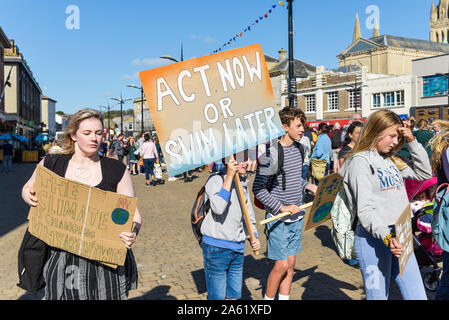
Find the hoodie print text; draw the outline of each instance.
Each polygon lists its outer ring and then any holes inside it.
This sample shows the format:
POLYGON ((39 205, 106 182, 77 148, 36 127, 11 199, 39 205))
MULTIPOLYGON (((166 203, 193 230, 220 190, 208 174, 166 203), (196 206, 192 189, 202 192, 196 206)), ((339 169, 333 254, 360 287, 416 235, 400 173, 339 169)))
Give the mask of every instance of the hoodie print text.
POLYGON ((396 189, 400 190, 404 184, 403 179, 398 168, 394 165, 392 165, 387 168, 377 168, 377 175, 379 182, 380 189, 381 191, 385 191, 389 190, 396 189))

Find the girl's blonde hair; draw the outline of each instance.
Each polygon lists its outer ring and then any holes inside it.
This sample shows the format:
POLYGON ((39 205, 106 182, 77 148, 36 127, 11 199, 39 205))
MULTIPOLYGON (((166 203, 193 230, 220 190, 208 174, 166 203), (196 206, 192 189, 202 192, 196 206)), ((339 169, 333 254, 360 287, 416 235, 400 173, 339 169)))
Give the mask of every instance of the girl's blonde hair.
POLYGON ((434 128, 434 125, 439 125, 442 129, 446 131, 449 127, 449 121, 437 119, 438 120, 434 120, 431 124, 431 127, 434 128))
MULTIPOLYGON (((402 126, 402 121, 400 117, 395 113, 391 111, 387 110, 378 110, 370 115, 364 125, 361 132, 358 140, 353 149, 349 153, 348 151, 347 157, 349 158, 356 153, 366 151, 374 148, 378 142, 384 131, 396 125, 402 126)), ((405 141, 404 137, 400 134, 398 145, 385 156, 391 157, 398 151, 403 147, 405 141)))
POLYGON ((436 173, 441 167, 441 156, 443 151, 449 147, 449 121, 435 120, 432 124, 438 123, 442 128, 443 132, 440 134, 438 134, 431 139, 428 144, 430 145, 432 153, 431 160, 432 170, 436 173))
POLYGON ((81 109, 71 116, 66 126, 64 134, 62 139, 63 143, 63 149, 62 153, 67 154, 73 154, 75 151, 75 144, 71 137, 73 135, 75 135, 78 129, 81 122, 87 119, 93 118, 97 119, 101 122, 103 127, 103 117, 102 113, 97 110, 91 109, 81 109))

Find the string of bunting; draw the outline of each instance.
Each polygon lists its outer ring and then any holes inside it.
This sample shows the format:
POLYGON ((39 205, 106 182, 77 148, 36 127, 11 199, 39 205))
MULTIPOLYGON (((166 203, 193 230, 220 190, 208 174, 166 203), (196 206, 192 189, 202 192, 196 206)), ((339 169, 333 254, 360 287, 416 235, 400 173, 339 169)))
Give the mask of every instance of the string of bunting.
MULTIPOLYGON (((269 10, 263 15, 258 17, 259 18, 255 20, 250 24, 252 25, 247 26, 244 30, 239 33, 237 33, 219 48, 218 49, 213 51, 213 53, 215 53, 219 52, 227 46, 231 45, 231 42, 235 41, 244 36, 242 35, 247 32, 252 31, 252 28, 255 26, 265 18, 266 19, 267 19, 269 14, 271 14, 273 9, 277 8, 277 4, 273 4, 269 10)), ((284 7, 284 4, 282 0, 278 1, 278 4, 284 7)))

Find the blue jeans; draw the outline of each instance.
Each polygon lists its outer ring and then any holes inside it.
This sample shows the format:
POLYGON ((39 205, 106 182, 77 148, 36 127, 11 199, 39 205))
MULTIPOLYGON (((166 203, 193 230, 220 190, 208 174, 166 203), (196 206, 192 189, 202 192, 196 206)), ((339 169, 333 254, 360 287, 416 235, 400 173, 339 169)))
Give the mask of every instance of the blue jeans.
POLYGON ((208 294, 208 300, 240 299, 241 297, 243 272, 244 254, 228 249, 213 246, 203 243, 203 258, 206 283, 208 294))
POLYGON ((393 278, 397 284, 404 300, 427 300, 427 297, 418 265, 414 253, 411 255, 401 279, 400 274, 398 260, 391 252, 389 248, 380 239, 374 238, 372 234, 367 231, 359 224, 356 230, 354 248, 364 282, 367 300, 387 300, 389 295, 390 279, 393 278))
POLYGON ((147 158, 149 159, 144 159, 144 168, 145 172, 146 180, 149 180, 150 179, 150 175, 153 176, 154 174, 154 168, 155 158, 147 158))
POLYGON ((303 180, 307 180, 308 171, 309 169, 309 165, 303 165, 302 168, 302 178, 303 180))
POLYGON ((443 270, 438 288, 435 296, 435 300, 449 300, 449 253, 445 251, 444 250, 442 254, 443 270))
POLYGON ((1 170, 5 173, 7 173, 11 172, 12 164, 12 155, 6 155, 4 156, 3 157, 3 170, 1 170))

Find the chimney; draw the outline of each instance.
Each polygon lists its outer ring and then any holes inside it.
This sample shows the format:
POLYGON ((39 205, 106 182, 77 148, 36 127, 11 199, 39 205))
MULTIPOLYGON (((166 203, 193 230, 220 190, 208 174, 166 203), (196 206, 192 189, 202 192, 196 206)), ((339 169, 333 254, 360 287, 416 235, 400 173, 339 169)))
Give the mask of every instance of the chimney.
POLYGON ((279 59, 280 63, 281 61, 286 59, 286 57, 287 51, 283 48, 282 48, 278 51, 279 55, 279 59))

